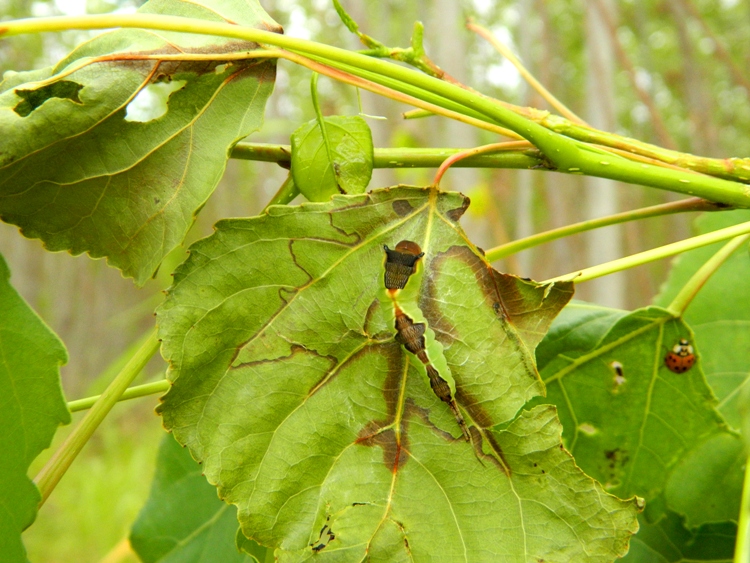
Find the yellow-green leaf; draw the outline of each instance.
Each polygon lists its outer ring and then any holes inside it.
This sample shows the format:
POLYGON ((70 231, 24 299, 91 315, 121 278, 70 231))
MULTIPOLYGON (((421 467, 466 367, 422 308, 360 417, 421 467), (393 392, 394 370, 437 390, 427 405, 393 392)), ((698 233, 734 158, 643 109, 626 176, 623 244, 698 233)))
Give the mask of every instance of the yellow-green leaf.
POLYGON ((262 217, 218 222, 215 234, 191 247, 191 257, 175 274, 175 282, 157 316, 172 385, 159 410, 166 426, 191 452, 225 501, 236 504, 244 535, 275 549, 279 561, 358 561, 368 555, 374 560, 497 561, 524 563, 540 559, 563 562, 606 562, 623 554, 636 527, 636 500, 622 501, 604 492, 599 484, 579 470, 560 442, 561 429, 553 406, 543 406, 518 414, 520 407, 543 389, 534 365, 534 349, 572 293, 571 284, 542 285, 494 272, 457 224, 469 202, 460 194, 397 186, 357 196, 336 196, 328 203, 272 207, 262 217), (457 401, 472 432, 473 443, 465 442, 449 408, 434 395, 394 337, 392 303, 382 303, 384 246, 406 239, 417 242, 425 253, 419 307, 441 345, 455 381, 457 401))

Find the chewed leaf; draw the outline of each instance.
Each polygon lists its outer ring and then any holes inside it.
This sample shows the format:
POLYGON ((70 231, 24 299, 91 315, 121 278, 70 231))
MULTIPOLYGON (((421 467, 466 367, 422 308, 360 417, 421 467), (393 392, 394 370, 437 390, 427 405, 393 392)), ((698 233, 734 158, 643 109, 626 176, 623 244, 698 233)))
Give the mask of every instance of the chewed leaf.
MULTIPOLYGON (((415 273, 411 275, 405 287, 392 297, 385 292, 377 297, 387 305, 391 298, 414 323, 424 324, 425 328, 424 336, 426 353, 431 365, 436 369, 441 378, 447 382, 451 391, 451 395, 455 396, 456 391, 454 378, 445 358, 443 346, 436 338, 435 332, 430 326, 428 321, 419 307, 419 300, 420 292, 424 282, 424 270, 423 263, 420 259, 417 265, 415 273)), ((416 358, 413 362, 420 372, 424 372, 425 381, 429 381, 425 369, 416 358)), ((388 323, 392 326, 392 321, 388 323)))
MULTIPOLYGON (((221 178, 231 145, 260 127, 266 100, 272 89, 275 76, 275 61, 226 57, 232 53, 252 53, 257 44, 208 36, 129 29, 120 29, 85 42, 52 69, 9 75, 0 88, 0 219, 19 226, 24 236, 41 239, 48 249, 105 258, 141 284, 152 275, 165 255, 182 241, 197 214, 221 178), (131 113, 139 93, 158 85, 183 85, 170 90, 164 115, 157 112, 150 119, 133 120, 131 113), (204 57, 215 53, 215 61, 204 57)), ((222 7, 222 12, 201 3, 168 0, 146 3, 139 12, 169 14, 279 30, 254 0, 222 7)))
POLYGON ((280 561, 359 560, 368 555, 379 561, 421 560, 472 561, 487 559, 524 563, 532 557, 558 561, 605 562, 623 554, 636 525, 637 505, 605 494, 599 485, 580 471, 560 443, 560 428, 554 408, 546 406, 515 416, 526 400, 543 389, 532 357, 538 340, 573 293, 570 284, 544 286, 494 272, 456 224, 469 202, 462 195, 427 189, 396 187, 357 196, 335 196, 330 203, 271 208, 263 217, 219 222, 214 235, 193 245, 190 258, 175 274, 175 282, 157 318, 173 385, 159 409, 167 426, 201 463, 206 476, 226 501, 237 505, 243 532, 259 544, 275 548, 280 561), (393 304, 383 299, 383 247, 404 240, 416 241, 425 253, 418 306, 442 346, 445 360, 455 379, 456 397, 471 431, 472 443, 465 442, 448 406, 435 396, 395 337, 393 304))
POLYGON ((40 493, 27 475, 30 464, 41 451, 48 447, 59 425, 70 423, 70 414, 65 404, 60 382, 59 367, 67 361, 67 353, 62 343, 9 284, 10 273, 4 260, 0 254, 0 395, 3 407, 0 411, 0 446, 3 452, 3 462, 0 468, 0 497, 2 504, 0 511, 0 553, 3 561, 26 561, 25 551, 21 539, 21 532, 34 521, 40 499, 40 493))
POLYGON ((542 373, 548 392, 547 401, 557 405, 565 431, 566 445, 584 470, 604 484, 609 491, 620 496, 638 495, 645 498, 651 519, 658 520, 665 507, 685 515, 689 526, 733 519, 738 514, 742 483, 743 446, 739 437, 728 428, 715 408, 716 401, 704 378, 699 350, 697 363, 685 372, 675 372, 667 366, 666 357, 681 339, 693 340, 689 327, 663 309, 651 307, 624 314, 620 312, 574 306, 549 333, 550 346, 559 352, 552 358, 546 340, 540 348, 540 354, 548 359, 542 373))

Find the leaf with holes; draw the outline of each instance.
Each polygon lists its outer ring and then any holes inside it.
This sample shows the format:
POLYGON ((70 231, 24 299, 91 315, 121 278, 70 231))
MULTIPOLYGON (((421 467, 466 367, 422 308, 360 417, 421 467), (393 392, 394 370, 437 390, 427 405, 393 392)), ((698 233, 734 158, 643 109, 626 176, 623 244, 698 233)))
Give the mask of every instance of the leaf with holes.
POLYGON ((371 179, 374 155, 373 141, 369 127, 363 118, 358 116, 332 116, 323 118, 324 134, 320 123, 315 119, 303 125, 292 134, 291 141, 292 152, 291 170, 295 185, 309 201, 325 201, 335 194, 359 194, 365 191, 371 179))
POLYGON ((172 437, 166 435, 159 449, 156 472, 148 501, 141 511, 131 531, 130 544, 143 563, 195 561, 206 560, 201 557, 210 553, 210 560, 225 563, 249 563, 264 559, 242 554, 235 548, 234 539, 237 527, 236 509, 223 503, 217 498, 215 489, 208 484, 202 476, 200 467, 194 463, 187 450, 183 449, 172 437))
MULTIPOLYGON (((207 36, 129 29, 103 34, 80 46, 53 68, 25 73, 10 73, 0 85, 0 181, 0 219, 19 226, 26 237, 40 238, 49 250, 67 250, 76 255, 87 251, 93 258, 107 257, 110 263, 141 284, 152 275, 165 255, 182 241, 196 214, 215 188, 224 170, 231 146, 261 126, 266 99, 272 90, 276 63, 267 59, 237 58, 241 52, 250 57, 256 44, 207 36), (162 97, 168 97, 165 114, 133 119, 141 96, 155 91, 157 99, 160 87, 162 97)), ((167 14, 280 30, 262 10, 256 1, 231 0, 213 8, 207 3, 168 0, 146 3, 139 12, 167 14)))
POLYGON ((607 491, 620 496, 640 495, 647 500, 646 514, 652 521, 659 520, 666 507, 685 515, 690 526, 733 519, 738 512, 742 480, 742 441, 727 426, 715 408, 716 402, 703 376, 701 352, 697 363, 685 373, 673 373, 665 364, 666 354, 682 338, 693 339, 690 328, 663 309, 650 307, 629 313, 576 304, 568 307, 539 348, 541 374, 547 386, 547 400, 558 406, 566 444, 581 468, 604 484, 607 491))
POLYGON ((25 550, 21 541, 21 532, 34 521, 40 499, 39 491, 27 476, 29 465, 42 450, 48 447, 58 426, 70 423, 70 415, 65 403, 60 383, 59 367, 67 361, 67 353, 62 343, 18 294, 9 282, 10 272, 4 260, 0 255, 0 395, 2 402, 0 413, 0 448, 3 453, 3 462, 0 471, 0 552, 3 556, 2 560, 10 562, 26 561, 25 550))
MULTIPOLYGON (((750 277, 750 248, 745 244, 734 253, 708 280, 685 311, 684 318, 690 325, 694 333, 695 345, 701 352, 702 367, 707 379, 719 401, 718 408, 729 424, 736 428, 740 428, 740 417, 738 403, 742 387, 747 384, 750 368, 750 302, 747 298, 747 281, 750 277)), ((676 259, 668 280, 655 300, 656 305, 667 306, 690 277, 714 254, 726 243, 719 243, 688 252, 676 259)), ((697 234, 701 234, 750 220, 750 211, 738 210, 729 212, 704 214, 696 220, 697 234)))
POLYGON ((259 218, 219 221, 214 235, 191 246, 191 257, 175 272, 175 282, 157 315, 172 386, 159 408, 165 424, 201 463, 206 476, 228 503, 236 504, 243 532, 261 544, 275 548, 279 561, 344 560, 402 561, 406 560, 527 562, 538 558, 563 562, 605 562, 623 554, 636 527, 637 503, 614 498, 579 470, 560 442, 560 427, 553 406, 543 406, 516 414, 530 398, 544 391, 534 365, 534 349, 573 291, 569 283, 544 286, 493 271, 456 223, 469 203, 461 194, 397 186, 357 196, 335 196, 331 202, 272 207, 259 218), (395 338, 393 305, 384 298, 384 244, 393 247, 400 240, 416 241, 425 253, 419 307, 440 345, 455 381, 457 402, 471 432, 472 443, 465 441, 449 407, 437 398, 395 338))

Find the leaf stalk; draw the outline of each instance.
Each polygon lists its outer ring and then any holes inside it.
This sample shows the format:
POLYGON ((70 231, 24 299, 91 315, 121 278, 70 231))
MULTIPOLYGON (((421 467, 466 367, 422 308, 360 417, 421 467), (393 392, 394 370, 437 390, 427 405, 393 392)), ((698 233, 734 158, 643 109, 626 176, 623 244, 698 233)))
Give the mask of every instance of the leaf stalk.
POLYGON ((159 342, 154 329, 143 344, 135 353, 110 384, 75 429, 67 438, 35 478, 34 481, 39 489, 41 496, 39 507, 43 505, 62 477, 103 420, 112 408, 120 399, 125 391, 159 348, 159 342))
MULTIPOLYGON (((123 392, 117 401, 123 401, 165 392, 169 389, 170 385, 169 381, 165 380, 158 381, 136 386, 130 387, 123 392)), ((76 412, 89 409, 100 399, 102 395, 97 395, 68 402, 67 405, 70 412, 76 412)))
POLYGON ((703 286, 713 274, 739 247, 750 239, 750 234, 735 237, 727 243, 699 268, 695 273, 681 289, 667 308, 671 313, 677 317, 682 316, 688 306, 703 286))
POLYGON ((715 211, 721 208, 715 204, 700 198, 688 198, 688 199, 632 210, 608 216, 585 221, 542 232, 495 247, 487 251, 485 256, 491 262, 533 247, 569 236, 621 223, 677 213, 704 211, 715 211))
POLYGON ((577 284, 664 258, 697 248, 750 233, 750 221, 737 225, 680 241, 626 257, 546 280, 541 283, 550 283, 558 281, 572 281, 577 284))

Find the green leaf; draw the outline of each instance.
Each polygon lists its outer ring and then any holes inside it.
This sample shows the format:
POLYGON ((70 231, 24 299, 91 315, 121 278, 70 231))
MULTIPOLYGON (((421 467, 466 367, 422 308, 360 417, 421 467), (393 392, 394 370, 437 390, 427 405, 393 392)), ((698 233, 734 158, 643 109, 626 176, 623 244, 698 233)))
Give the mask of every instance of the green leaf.
POLYGON ((292 150, 291 169, 295 184, 303 195, 310 201, 325 201, 335 194, 360 194, 366 190, 372 174, 374 154, 373 142, 370 129, 364 119, 358 116, 332 116, 323 118, 330 154, 330 158, 320 124, 317 120, 313 120, 300 127, 292 134, 291 141, 292 150))
MULTIPOLYGON (((274 561, 273 556, 273 552, 267 549, 256 542, 248 538, 242 533, 242 529, 238 528, 235 535, 235 542, 238 551, 243 552, 259 563, 264 563, 268 559, 274 561)), ((206 486, 211 486, 206 483, 206 486)))
MULTIPOLYGON (((750 370, 750 302, 747 297, 748 280, 750 276, 750 257, 747 245, 743 245, 708 280, 685 311, 684 318, 694 332, 694 346, 700 355, 702 366, 708 382, 719 400, 719 410, 730 425, 737 429, 741 426, 738 402, 742 387, 747 383, 750 370)), ((654 301, 656 305, 667 306, 686 282, 725 243, 721 243, 686 252, 676 259, 668 280, 654 301)), ((697 234, 701 234, 750 220, 750 211, 739 210, 728 212, 704 214, 696 220, 697 234)))
POLYGON ((425 560, 526 562, 531 556, 556 561, 611 561, 623 553, 636 526, 636 502, 617 500, 579 470, 560 442, 560 427, 554 409, 547 405, 516 415, 525 402, 542 391, 532 354, 554 317, 572 295, 572 284, 540 285, 493 271, 457 225, 469 202, 460 194, 397 186, 357 196, 335 196, 331 202, 272 207, 259 218, 219 221, 214 235, 193 245, 189 260, 179 268, 165 304, 158 309, 158 326, 173 385, 159 409, 165 424, 202 464, 206 476, 225 500, 237 505, 244 534, 275 549, 280 561, 326 560, 359 561, 367 554, 375 561, 425 560), (394 339, 392 303, 382 301, 385 243, 392 247, 403 238, 417 242, 425 253, 420 308, 441 346, 456 383, 456 399, 473 434, 473 443, 465 442, 448 406, 437 398, 409 361, 409 355, 394 339))
MULTIPOLYGON (((26 237, 41 239, 50 251, 67 250, 76 255, 86 251, 94 258, 107 257, 110 263, 141 284, 152 275, 165 255, 182 241, 196 214, 221 179, 231 146, 261 126, 266 99, 272 90, 276 63, 268 60, 221 60, 227 53, 252 51, 256 44, 201 35, 127 29, 103 34, 81 45, 53 68, 27 73, 10 73, 0 85, 0 181, 0 219, 19 226, 26 237), (167 92, 185 84, 165 98, 167 113, 144 122, 125 119, 135 107, 130 103, 145 89, 168 85, 167 92), (167 60, 181 53, 202 55, 216 53, 217 60, 167 60)), ((138 12, 169 14, 271 29, 279 29, 254 0, 223 2, 220 11, 194 2, 165 0, 146 3, 138 12)))
POLYGON ((715 563, 732 563, 737 525, 729 522, 705 525, 695 530, 687 530, 677 514, 670 512, 656 524, 649 523, 644 516, 639 518, 640 528, 638 534, 631 540, 629 553, 622 559, 622 563, 696 563, 700 562, 715 563))
POLYGON ((199 466, 194 463, 187 450, 183 449, 172 437, 166 435, 159 449, 156 472, 149 498, 133 526, 130 539, 133 548, 143 563, 191 563, 220 561, 225 563, 257 561, 255 557, 240 553, 235 546, 234 539, 237 527, 236 508, 226 504, 217 498, 216 489, 205 482, 199 466))
POLYGON ((647 499, 646 513, 652 521, 658 521, 666 507, 686 515, 690 526, 735 519, 738 513, 742 478, 742 443, 738 436, 728 428, 715 408, 716 401, 703 376, 701 358, 687 373, 672 373, 664 363, 665 356, 680 338, 693 339, 690 327, 660 308, 650 307, 626 314, 601 308, 575 305, 566 308, 559 324, 554 323, 538 354, 546 359, 542 374, 548 390, 548 401, 558 406, 567 446, 582 469, 602 483, 608 491, 619 496, 639 495, 647 499))
POLYGON ((6 562, 26 561, 25 550, 21 541, 21 532, 34 521, 41 498, 36 487, 27 476, 29 465, 40 452, 48 447, 58 426, 71 422, 60 384, 59 366, 67 362, 67 353, 63 344, 10 285, 10 271, 0 254, 0 396, 2 400, 0 411, 0 449, 3 453, 3 462, 0 468, 0 552, 6 562))

